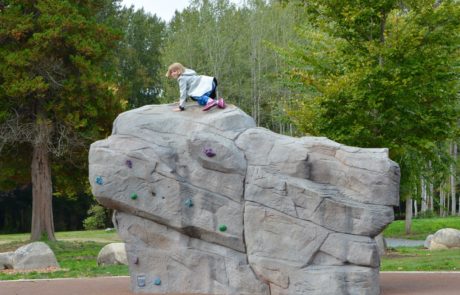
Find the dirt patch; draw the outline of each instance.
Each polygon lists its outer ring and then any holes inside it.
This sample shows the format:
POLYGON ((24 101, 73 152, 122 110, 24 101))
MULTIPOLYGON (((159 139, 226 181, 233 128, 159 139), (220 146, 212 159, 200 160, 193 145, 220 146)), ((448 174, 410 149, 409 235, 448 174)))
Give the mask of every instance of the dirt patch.
POLYGON ((46 267, 48 268, 34 269, 22 269, 24 270, 16 269, 8 269, 0 270, 0 273, 5 274, 19 274, 35 272, 38 273, 50 273, 58 271, 68 271, 68 269, 64 269, 57 267, 46 267))

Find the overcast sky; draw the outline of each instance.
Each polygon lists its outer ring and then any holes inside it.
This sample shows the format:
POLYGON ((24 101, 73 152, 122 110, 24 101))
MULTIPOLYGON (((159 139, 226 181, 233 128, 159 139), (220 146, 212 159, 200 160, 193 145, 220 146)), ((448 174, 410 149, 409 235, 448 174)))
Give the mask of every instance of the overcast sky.
MULTIPOLYGON (((143 7, 146 12, 150 12, 151 14, 155 14, 163 20, 168 21, 173 17, 176 10, 181 11, 188 6, 190 0, 123 0, 121 5, 129 7, 133 4, 136 9, 139 9, 143 7)), ((235 3, 240 3, 242 0, 230 0, 235 3)))

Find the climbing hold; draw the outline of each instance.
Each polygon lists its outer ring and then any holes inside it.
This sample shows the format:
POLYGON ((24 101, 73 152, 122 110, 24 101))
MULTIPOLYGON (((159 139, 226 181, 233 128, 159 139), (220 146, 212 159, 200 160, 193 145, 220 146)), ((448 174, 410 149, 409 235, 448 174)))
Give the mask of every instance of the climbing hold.
POLYGON ((133 257, 132 260, 132 264, 138 264, 139 263, 139 259, 136 255, 136 257, 133 257))
POLYGON ((132 164, 133 165, 131 160, 126 160, 126 162, 125 163, 128 168, 132 168, 132 164))
POLYGON ((205 148, 204 151, 205 155, 209 157, 214 157, 216 154, 213 150, 212 148, 205 148))
POLYGON ((227 230, 227 226, 225 224, 221 224, 220 226, 219 224, 219 229, 221 232, 225 232, 227 230))
POLYGON ((161 279, 160 278, 156 278, 154 281, 154 284, 158 286, 159 285, 161 285, 161 279))
POLYGON ((192 199, 190 198, 188 199, 184 202, 185 205, 190 208, 191 207, 194 205, 192 199))
POLYGON ((136 193, 132 193, 130 197, 131 197, 132 201, 133 200, 137 199, 138 195, 136 193))
POLYGON ((145 276, 143 275, 138 275, 137 277, 137 281, 138 287, 145 287, 145 276))
POLYGON ((96 183, 100 185, 103 185, 103 178, 101 176, 97 176, 99 177, 96 177, 96 183))

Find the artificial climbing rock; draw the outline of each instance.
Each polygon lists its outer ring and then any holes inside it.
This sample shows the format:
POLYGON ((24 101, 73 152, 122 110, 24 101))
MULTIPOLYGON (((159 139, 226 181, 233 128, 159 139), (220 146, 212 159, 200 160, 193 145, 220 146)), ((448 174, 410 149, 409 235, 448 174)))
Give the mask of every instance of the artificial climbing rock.
POLYGON ((171 112, 171 105, 149 105, 120 114, 114 123, 112 136, 91 145, 89 157, 90 179, 93 193, 101 204, 115 210, 114 221, 120 236, 126 242, 133 291, 145 293, 260 294, 379 294, 379 258, 374 238, 393 220, 393 206, 399 202, 399 166, 389 159, 387 149, 366 149, 346 146, 322 137, 287 137, 256 126, 253 119, 234 106, 229 106, 224 110, 203 114, 198 107, 190 106, 186 112, 171 112), (125 158, 136 159, 132 169, 126 169, 125 158), (134 191, 142 197, 134 202, 127 197, 134 191), (98 185, 96 177, 102 175, 107 179, 105 185, 98 185), (161 278, 160 284, 155 284, 157 278, 161 278))

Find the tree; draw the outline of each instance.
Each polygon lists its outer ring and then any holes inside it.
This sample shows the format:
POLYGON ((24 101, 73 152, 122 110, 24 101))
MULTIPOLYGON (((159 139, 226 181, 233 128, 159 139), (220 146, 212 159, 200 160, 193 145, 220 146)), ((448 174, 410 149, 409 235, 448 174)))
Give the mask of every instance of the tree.
POLYGON ((164 37, 165 25, 157 16, 145 13, 143 9, 135 11, 133 7, 121 9, 118 13, 118 20, 115 25, 123 31, 123 37, 119 43, 116 54, 118 60, 119 76, 118 82, 120 94, 128 99, 129 107, 137 107, 154 102, 159 95, 161 90, 161 72, 160 53, 162 46, 164 37))
MULTIPOLYGON (((194 0, 182 13, 177 13, 167 28, 166 40, 162 58, 164 64, 168 64, 178 61, 200 73, 216 76, 219 82, 219 93, 227 99, 229 103, 233 103, 252 115, 257 124, 278 131, 284 131, 283 125, 288 125, 288 117, 284 110, 284 103, 285 97, 289 96, 288 89, 279 82, 278 78, 284 67, 283 59, 275 52, 274 47, 284 45, 293 40, 295 36, 294 27, 302 11, 293 5, 282 5, 274 1, 250 0, 243 6, 237 7, 228 0, 194 0)), ((177 86, 174 82, 165 84, 165 101, 177 100, 177 86)))
POLYGON ((460 73, 458 52, 460 11, 457 1, 396 1, 392 0, 378 1, 358 1, 318 0, 305 2, 309 13, 308 22, 302 26, 300 33, 304 40, 301 44, 292 47, 287 56, 293 68, 287 79, 296 81, 298 86, 305 93, 298 101, 297 108, 291 112, 298 127, 304 132, 316 135, 322 135, 346 144, 365 147, 389 147, 391 159, 399 163, 401 170, 401 197, 408 200, 406 206, 411 206, 410 198, 418 195, 419 178, 429 173, 426 169, 428 162, 435 171, 448 171, 448 155, 440 143, 444 143, 455 137, 459 115, 459 80, 460 73))
POLYGON ((57 181, 57 190, 65 190, 72 186, 85 187, 87 152, 88 144, 95 139, 104 136, 108 133, 115 114, 122 110, 122 101, 116 97, 112 71, 107 71, 113 63, 111 55, 120 36, 102 23, 108 6, 115 5, 117 1, 105 1, 37 0, 33 1, 9 0, 2 2, 0 36, 0 136, 1 167, 9 172, 9 184, 31 182, 33 199, 31 239, 36 241, 44 236, 51 240, 55 240, 52 210, 53 179, 57 181), (30 177, 25 177, 24 169, 24 163, 29 163, 30 177), (64 170, 73 177, 59 177, 64 170), (73 169, 69 169, 73 163, 80 164, 73 169), (17 173, 12 171, 22 169, 17 173))

